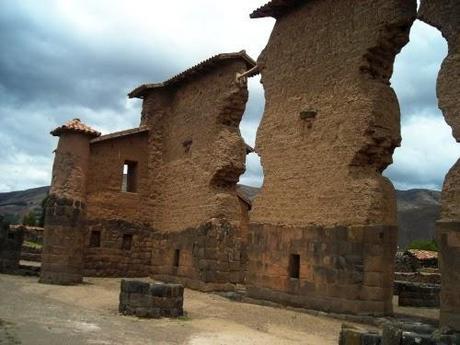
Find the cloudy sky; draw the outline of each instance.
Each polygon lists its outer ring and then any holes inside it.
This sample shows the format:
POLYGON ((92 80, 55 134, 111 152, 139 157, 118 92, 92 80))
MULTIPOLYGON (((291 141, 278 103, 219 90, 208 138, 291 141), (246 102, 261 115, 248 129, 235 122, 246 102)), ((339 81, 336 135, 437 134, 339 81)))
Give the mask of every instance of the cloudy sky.
MULTIPOLYGON (((104 133, 135 127, 139 124, 140 100, 128 100, 126 94, 141 83, 161 81, 214 54, 245 49, 255 59, 267 42, 274 20, 269 18, 250 20, 248 14, 266 0, 172 0, 166 1, 132 0, 128 1, 106 0, 0 0, 0 178, 0 192, 49 185, 55 139, 48 134, 50 130, 75 116, 104 133)), ((398 57, 392 82, 401 102, 403 144, 394 155, 394 163, 385 173, 399 189, 420 188, 440 189, 445 173, 460 155, 460 145, 456 145, 450 131, 437 107, 435 82, 441 61, 447 53, 447 45, 438 31, 418 21, 411 30, 411 42, 398 57)), ((258 124, 263 111, 264 97, 258 78, 251 78, 250 83, 250 98, 241 127, 242 133, 248 143, 253 145, 258 124)), ((262 173, 257 157, 253 154, 248 157, 248 169, 241 182, 257 186, 262 183, 262 173)))

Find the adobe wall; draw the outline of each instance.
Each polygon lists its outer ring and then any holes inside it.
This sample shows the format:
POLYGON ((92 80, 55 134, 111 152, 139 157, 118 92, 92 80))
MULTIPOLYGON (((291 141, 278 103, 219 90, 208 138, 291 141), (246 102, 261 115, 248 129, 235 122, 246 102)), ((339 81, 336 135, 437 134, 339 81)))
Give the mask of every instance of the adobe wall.
POLYGON ((148 136, 146 131, 136 134, 121 136, 91 143, 90 147, 91 151, 87 187, 87 219, 85 223, 84 250, 84 275, 89 276, 109 276, 138 277, 150 275, 151 248, 152 250, 151 237, 152 230, 148 225, 150 221, 150 202, 148 197, 149 179, 147 162, 148 156, 148 136), (137 187, 136 192, 122 192, 123 174, 123 166, 126 160, 137 162, 137 187), (92 246, 90 242, 92 232, 99 232, 100 242, 98 246, 92 246), (123 235, 132 235, 132 244, 129 249, 123 247, 123 235))
MULTIPOLYGON (((441 199, 441 218, 437 224, 437 237, 440 248, 441 290, 441 303, 440 322, 441 326, 447 326, 460 331, 460 274, 457 268, 460 264, 460 160, 458 160, 448 173, 444 182, 441 199)), ((437 82, 437 91, 439 106, 443 113, 446 121, 452 128, 453 135, 458 143, 460 139, 460 83, 458 79, 460 72, 460 3, 455 0, 422 0, 419 12, 419 18, 429 24, 439 29, 448 42, 448 54, 441 67, 437 82)))
POLYGON ((250 216, 249 264, 248 283, 252 297, 282 300, 286 303, 340 312, 386 314, 391 312, 393 258, 396 250, 396 203, 393 185, 380 174, 392 161, 392 152, 400 143, 399 105, 395 94, 389 83, 395 56, 408 41, 409 29, 416 16, 416 1, 383 0, 363 2, 355 0, 339 1, 324 0, 307 2, 278 17, 267 46, 257 61, 260 66, 266 101, 264 115, 257 134, 256 150, 259 154, 264 171, 264 184, 254 203, 250 216), (296 283, 289 277, 287 261, 291 253, 300 255, 300 276, 296 283), (339 239, 344 247, 333 244, 339 239), (365 238, 374 239, 371 245, 365 238), (299 247, 297 239, 306 247, 299 247))
POLYGON ((246 64, 238 61, 225 63, 194 80, 185 83, 174 90, 154 90, 144 98, 142 123, 151 128, 149 150, 151 150, 149 165, 152 173, 159 168, 156 186, 160 189, 161 203, 155 203, 160 209, 158 216, 152 219, 154 227, 162 231, 180 231, 186 228, 196 226, 212 218, 224 216, 230 220, 239 220, 239 206, 236 194, 236 184, 245 167, 245 146, 238 127, 245 108, 248 94, 246 85, 241 85, 235 82, 235 74, 246 70, 246 64))
POLYGON ((87 219, 122 219, 129 222, 140 223, 150 223, 150 217, 149 212, 150 204, 148 192, 149 187, 148 152, 148 136, 146 132, 114 138, 92 143, 90 147, 90 158, 87 187, 87 219), (137 189, 135 193, 127 192, 122 192, 123 168, 125 161, 137 161, 137 189))
MULTIPOLYGON (((236 73, 248 70, 245 62, 238 60, 224 61, 200 76, 174 87, 154 89, 144 96, 141 124, 150 128, 149 141, 149 171, 151 180, 150 195, 154 207, 151 217, 152 225, 159 233, 153 244, 155 248, 165 248, 170 250, 162 256, 154 248, 152 262, 154 276, 160 276, 165 280, 178 281, 198 287, 204 282, 220 284, 223 280, 234 282, 233 271, 227 267, 223 272, 228 275, 226 279, 216 278, 205 279, 197 273, 202 269, 197 266, 201 257, 193 249, 194 243, 202 241, 201 229, 211 223, 215 232, 225 242, 215 244, 216 238, 208 240, 213 242, 212 248, 226 248, 232 252, 241 238, 239 225, 241 214, 241 210, 236 191, 236 184, 245 167, 245 146, 239 131, 239 123, 243 114, 248 95, 246 83, 235 82, 236 73), (173 272, 169 261, 173 260, 173 252, 179 248, 183 256, 180 262, 184 266, 173 272)), ((236 265, 231 257, 226 257, 226 265, 236 265)), ((239 252, 235 256, 239 262, 239 252)))

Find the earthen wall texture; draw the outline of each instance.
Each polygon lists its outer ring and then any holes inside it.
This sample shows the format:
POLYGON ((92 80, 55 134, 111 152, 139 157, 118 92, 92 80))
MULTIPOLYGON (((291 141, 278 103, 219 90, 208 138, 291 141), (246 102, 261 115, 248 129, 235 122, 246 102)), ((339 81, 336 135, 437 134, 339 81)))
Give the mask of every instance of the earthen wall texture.
POLYGON ((266 225, 253 225, 249 234, 247 286, 249 296, 256 298, 270 300, 285 304, 338 313, 364 313, 376 315, 390 314, 392 310, 393 274, 391 263, 394 257, 394 250, 397 240, 397 227, 393 226, 328 226, 282 227, 264 224, 266 225), (298 255, 299 261, 297 277, 291 275, 290 266, 291 255, 298 255))
POLYGON ((223 220, 214 219, 197 227, 191 228, 181 232, 156 232, 153 237, 152 264, 153 277, 162 281, 181 283, 188 287, 204 291, 224 291, 233 290, 236 284, 242 282, 244 276, 245 262, 242 261, 243 251, 239 228, 223 220))
POLYGON ((151 271, 152 241, 152 229, 143 225, 139 225, 119 219, 106 220, 98 219, 96 220, 88 220, 85 225, 86 230, 84 242, 84 276, 91 276, 120 277, 142 277, 149 276, 151 271), (100 240, 96 247, 91 241, 93 232, 97 232, 100 240))
POLYGON ((92 143, 91 146, 87 186, 87 219, 92 220, 100 219, 102 220, 119 219, 137 224, 150 223, 150 205, 148 189, 150 183, 149 172, 147 163, 148 155, 148 135, 144 132, 92 143), (136 192, 122 192, 123 172, 123 166, 126 161, 136 162, 137 177, 136 192))
POLYGON ((399 107, 396 96, 389 83, 395 56, 408 41, 409 29, 416 16, 416 1, 382 0, 365 2, 354 0, 340 1, 308 1, 278 17, 267 45, 258 60, 260 66, 266 101, 264 115, 257 134, 256 150, 260 155, 264 173, 264 182, 261 192, 255 199, 250 216, 248 254, 249 260, 247 281, 249 296, 273 300, 293 305, 338 312, 380 315, 391 313, 394 256, 396 249, 396 201, 393 185, 380 174, 392 161, 392 152, 400 143, 399 107), (300 270, 298 277, 289 277, 289 259, 293 254, 298 255, 300 270))
POLYGON ((372 224, 396 224, 395 196, 393 186, 381 173, 391 161, 394 148, 400 144, 399 106, 394 92, 389 83, 395 56, 408 41, 409 29, 416 15, 416 1, 384 0, 364 2, 355 0, 341 1, 308 1, 302 6, 280 17, 276 23, 267 46, 257 61, 260 66, 266 101, 264 115, 257 134, 256 151, 260 154, 264 172, 264 186, 255 200, 250 222, 298 225, 313 224, 329 225, 372 224))
MULTIPOLYGON (((441 293, 440 297, 441 301, 440 324, 460 331, 460 274, 456 268, 460 265, 460 160, 458 160, 448 173, 444 182, 441 199, 441 217, 437 227, 437 236, 440 247, 441 293)), ((419 18, 429 24, 439 29, 448 42, 448 55, 442 64, 437 81, 437 91, 439 106, 443 113, 446 121, 452 128, 452 133, 458 143, 460 139, 460 84, 459 80, 460 70, 460 3, 455 0, 422 0, 419 12, 419 18)))
POLYGON ((243 61, 222 62, 220 66, 192 80, 173 88, 153 90, 143 98, 142 125, 146 125, 150 128, 149 143, 149 168, 151 188, 150 193, 154 208, 152 216, 153 227, 161 231, 179 231, 202 224, 212 218, 223 218, 239 223, 240 212, 236 189, 236 184, 245 167, 245 146, 240 134, 238 126, 244 111, 248 93, 246 84, 235 82, 236 72, 244 72, 247 68, 243 61))
POLYGON ((44 238, 42 254, 42 263, 39 282, 64 285, 81 283, 83 277, 83 251, 84 223, 86 211, 86 181, 89 158, 89 137, 83 134, 71 133, 61 133, 56 153, 53 168, 52 184, 46 208, 44 238))

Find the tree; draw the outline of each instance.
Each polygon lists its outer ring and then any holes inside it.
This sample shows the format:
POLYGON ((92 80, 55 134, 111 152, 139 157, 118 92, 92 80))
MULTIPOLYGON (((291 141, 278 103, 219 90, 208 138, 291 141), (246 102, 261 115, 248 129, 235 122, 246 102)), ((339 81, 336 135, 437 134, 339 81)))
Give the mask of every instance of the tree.
POLYGON ((22 224, 28 226, 36 226, 37 222, 36 219, 35 214, 31 211, 23 217, 23 219, 22 224))

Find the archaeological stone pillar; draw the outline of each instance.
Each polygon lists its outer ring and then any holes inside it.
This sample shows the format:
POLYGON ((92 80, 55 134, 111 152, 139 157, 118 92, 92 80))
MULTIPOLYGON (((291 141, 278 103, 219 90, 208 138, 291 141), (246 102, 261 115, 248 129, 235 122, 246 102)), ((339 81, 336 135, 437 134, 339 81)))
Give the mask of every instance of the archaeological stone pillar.
POLYGON ((86 193, 86 181, 90 151, 90 140, 100 135, 100 133, 81 123, 79 119, 74 119, 51 132, 53 136, 58 136, 59 140, 54 159, 52 182, 46 208, 44 239, 40 280, 41 283, 69 285, 82 282, 83 266, 83 248, 86 193))
MULTIPOLYGON (((437 224, 437 239, 440 251, 441 287, 441 300, 440 327, 448 327, 460 331, 460 195, 460 159, 448 172, 443 187, 441 201, 441 217, 437 224)), ((456 0, 422 0, 418 18, 439 29, 448 42, 448 55, 442 64, 437 83, 437 91, 439 106, 443 113, 446 121, 452 128, 453 135, 458 143, 460 140, 460 20, 460 2, 456 0)))

